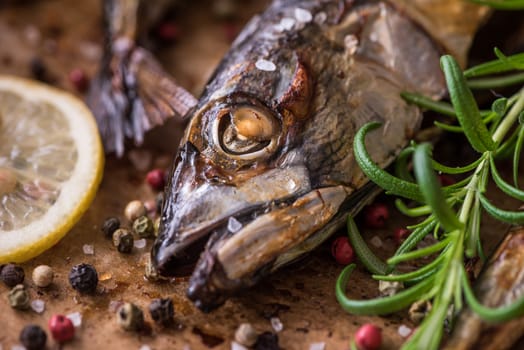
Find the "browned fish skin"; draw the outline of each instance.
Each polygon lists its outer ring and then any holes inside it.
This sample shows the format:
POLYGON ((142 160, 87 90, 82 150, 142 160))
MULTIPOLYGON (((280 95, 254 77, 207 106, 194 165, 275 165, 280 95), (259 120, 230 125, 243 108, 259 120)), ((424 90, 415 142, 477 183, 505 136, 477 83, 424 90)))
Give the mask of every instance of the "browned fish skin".
POLYGON ((380 167, 389 164, 418 129, 421 117, 420 111, 404 102, 398 94, 403 90, 417 91, 436 97, 443 93, 444 85, 439 66, 439 50, 423 30, 385 1, 314 1, 280 0, 273 3, 264 14, 253 19, 239 36, 213 76, 197 106, 182 142, 166 194, 159 236, 152 252, 152 259, 161 273, 168 275, 184 275, 207 241, 207 247, 197 266, 190 283, 189 296, 200 308, 207 309, 217 305, 231 292, 250 286, 272 270, 298 257, 321 243, 341 224, 346 214, 365 198, 359 191, 367 181, 354 161, 351 145, 356 132, 363 124, 373 120, 382 122, 385 127, 371 136, 370 152, 380 167), (228 228, 232 216, 237 230, 228 228))
MULTIPOLYGON (((518 227, 511 230, 488 263, 475 284, 475 294, 482 304, 489 307, 496 307, 508 305, 524 296, 524 227, 518 227)), ((510 348, 524 333, 524 316, 501 324, 489 324, 483 320, 470 309, 466 309, 462 312, 457 320, 451 337, 445 345, 445 349, 454 350, 480 349, 487 350, 502 350, 510 348)))

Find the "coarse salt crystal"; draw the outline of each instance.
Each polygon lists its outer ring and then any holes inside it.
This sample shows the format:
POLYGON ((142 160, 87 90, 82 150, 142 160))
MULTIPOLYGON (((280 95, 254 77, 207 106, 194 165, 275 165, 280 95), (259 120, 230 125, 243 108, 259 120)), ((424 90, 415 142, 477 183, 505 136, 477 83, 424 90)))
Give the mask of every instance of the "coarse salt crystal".
POLYGON ((144 344, 140 346, 139 350, 151 350, 151 347, 148 345, 146 344, 144 344))
POLYGON ((73 324, 73 326, 77 328, 81 326, 82 322, 82 314, 78 312, 74 312, 67 315, 65 316, 69 319, 70 319, 73 324))
POLYGON ((85 255, 94 255, 94 246, 90 244, 84 244, 82 248, 85 255))
POLYGON ((407 337, 411 334, 412 330, 412 329, 404 325, 400 325, 398 329, 398 334, 402 337, 406 338, 407 337))
POLYGON ((382 247, 383 244, 381 238, 377 236, 375 236, 371 238, 370 242, 374 247, 378 248, 382 247))
POLYGON ((295 24, 296 22, 293 18, 285 17, 286 18, 282 18, 280 22, 280 26, 285 30, 291 30, 295 24))
POLYGON ((354 35, 350 34, 344 37, 344 42, 345 46, 348 50, 350 54, 354 54, 357 50, 359 41, 358 42, 358 38, 354 35))
POLYGON ((134 247, 138 249, 143 249, 146 245, 147 244, 146 239, 138 239, 140 240, 135 240, 134 243, 134 247))
POLYGON ((231 344, 231 350, 247 350, 249 349, 244 346, 234 341, 232 341, 231 344))
POLYGON ((45 303, 43 300, 37 299, 32 301, 31 302, 31 309, 35 312, 39 314, 43 313, 45 310, 45 303))
POLYGON ((277 317, 272 317, 270 320, 271 325, 272 327, 277 333, 282 331, 283 329, 283 325, 279 318, 277 317))
POLYGON ((232 233, 234 233, 240 230, 241 229, 243 225, 234 217, 230 217, 228 220, 227 229, 232 233))
POLYGON ((277 25, 276 23, 273 27, 276 32, 284 32, 285 30, 281 25, 279 22, 277 25))
POLYGON ((321 11, 316 14, 314 18, 314 22, 320 25, 325 23, 325 22, 327 19, 327 14, 325 12, 321 11))
POLYGON ((306 23, 310 22, 314 19, 313 18, 312 14, 308 11, 304 9, 300 8, 295 8, 294 15, 295 13, 295 17, 299 22, 306 23))
POLYGON ((310 346, 309 350, 324 350, 325 348, 325 344, 324 342, 321 342, 317 343, 312 343, 310 346))
POLYGON ((270 61, 263 59, 259 59, 255 64, 256 68, 263 71, 275 71, 276 69, 276 67, 274 63, 270 61))

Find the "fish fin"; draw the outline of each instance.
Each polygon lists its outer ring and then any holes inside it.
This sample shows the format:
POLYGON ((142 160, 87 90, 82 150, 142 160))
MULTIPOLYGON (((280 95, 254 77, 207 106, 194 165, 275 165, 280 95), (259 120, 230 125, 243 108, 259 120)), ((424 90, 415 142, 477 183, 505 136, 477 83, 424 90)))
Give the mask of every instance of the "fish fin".
POLYGON ((183 120, 188 111, 198 102, 193 95, 176 83, 147 50, 127 42, 121 43, 115 42, 113 46, 113 52, 104 62, 103 67, 93 81, 87 96, 87 102, 95 115, 104 144, 106 153, 114 152, 120 157, 124 152, 124 138, 132 138, 137 146, 143 142, 144 133, 155 126, 160 125, 169 117, 175 117, 183 120))

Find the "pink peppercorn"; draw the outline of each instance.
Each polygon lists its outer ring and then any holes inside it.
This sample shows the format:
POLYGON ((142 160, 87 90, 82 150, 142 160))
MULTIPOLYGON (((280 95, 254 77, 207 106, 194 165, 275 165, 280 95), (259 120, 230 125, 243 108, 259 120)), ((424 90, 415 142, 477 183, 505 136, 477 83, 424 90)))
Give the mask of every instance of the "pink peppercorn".
POLYGON ((339 237, 334 240, 331 246, 331 252, 333 257, 334 257, 338 264, 343 265, 347 265, 354 261, 354 252, 352 247, 347 237, 339 237))
POLYGON ((395 241, 398 244, 402 243, 409 235, 411 232, 411 231, 405 228, 396 228, 393 234, 395 241))
POLYGON ((89 82, 88 78, 86 74, 83 70, 79 68, 74 68, 76 69, 71 70, 69 74, 69 79, 71 83, 75 88, 76 90, 80 92, 84 92, 87 88, 89 84, 89 82))
POLYGON ((165 171, 157 168, 157 169, 150 170, 146 176, 146 180, 149 185, 155 190, 159 191, 163 190, 163 189, 165 185, 165 171))
POLYGON ((167 21, 159 25, 156 32, 159 39, 166 42, 173 42, 177 39, 179 38, 180 34, 179 28, 178 28, 177 24, 171 21, 167 21))
POLYGON ((355 335, 355 341, 357 346, 359 350, 376 350, 380 348, 382 341, 381 329, 376 326, 372 324, 365 324, 360 327, 357 331, 355 335))
POLYGON ((438 179, 442 187, 443 186, 449 186, 455 183, 456 182, 452 176, 445 174, 440 174, 439 176, 438 174, 438 179))
POLYGON ((70 340, 74 337, 75 331, 74 326, 71 320, 63 315, 53 315, 49 321, 48 326, 52 336, 56 341, 60 343, 65 342, 70 340))
POLYGON ((389 212, 388 208, 385 204, 381 203, 374 203, 366 207, 365 206, 363 213, 366 226, 370 228, 384 228, 386 221, 389 217, 389 212))

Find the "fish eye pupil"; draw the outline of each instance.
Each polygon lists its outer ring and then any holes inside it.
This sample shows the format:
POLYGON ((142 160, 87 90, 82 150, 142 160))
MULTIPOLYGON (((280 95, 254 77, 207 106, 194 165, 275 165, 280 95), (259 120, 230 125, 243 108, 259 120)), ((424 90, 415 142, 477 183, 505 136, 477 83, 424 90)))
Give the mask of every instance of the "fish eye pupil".
POLYGON ((241 107, 231 112, 232 121, 239 136, 260 141, 270 140, 274 135, 277 127, 274 118, 253 108, 247 107, 241 107))
POLYGON ((257 108, 249 106, 240 106, 226 111, 219 119, 219 142, 222 149, 227 153, 234 155, 249 155, 265 148, 279 135, 280 127, 278 120, 271 114, 257 108))

